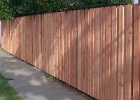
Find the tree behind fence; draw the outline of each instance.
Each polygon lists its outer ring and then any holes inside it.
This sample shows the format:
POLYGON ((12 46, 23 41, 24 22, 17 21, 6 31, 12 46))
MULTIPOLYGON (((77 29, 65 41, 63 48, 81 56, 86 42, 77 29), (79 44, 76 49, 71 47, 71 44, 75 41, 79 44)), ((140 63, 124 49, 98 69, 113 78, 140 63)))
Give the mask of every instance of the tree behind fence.
POLYGON ((90 9, 73 11, 65 12, 61 12, 31 16, 22 17, 16 18, 12 20, 2 20, 2 48, 10 53, 31 64, 55 77, 88 94, 89 95, 101 100, 140 100, 140 64, 139 60, 140 60, 139 54, 140 54, 139 46, 140 40, 140 15, 139 11, 140 9, 140 5, 127 5, 125 6, 116 6, 101 8, 90 9))

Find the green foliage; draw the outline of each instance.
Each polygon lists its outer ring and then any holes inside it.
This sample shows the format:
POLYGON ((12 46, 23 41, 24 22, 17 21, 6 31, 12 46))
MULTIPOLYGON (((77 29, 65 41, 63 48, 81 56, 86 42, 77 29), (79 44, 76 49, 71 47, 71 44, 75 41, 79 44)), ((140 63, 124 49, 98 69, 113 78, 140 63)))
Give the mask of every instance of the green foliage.
POLYGON ((7 19, 11 19, 18 16, 22 16, 36 14, 46 13, 62 11, 67 11, 77 9, 81 9, 90 8, 101 7, 110 6, 114 5, 127 4, 131 3, 131 0, 0 0, 0 19, 7 18, 7 19))
POLYGON ((0 0, 0 19, 4 18, 11 19, 13 18, 13 16, 11 12, 12 12, 10 7, 7 1, 5 0, 0 0))
POLYGON ((22 99, 16 91, 8 84, 8 80, 14 80, 9 78, 4 78, 0 73, 0 100, 22 100, 22 99))

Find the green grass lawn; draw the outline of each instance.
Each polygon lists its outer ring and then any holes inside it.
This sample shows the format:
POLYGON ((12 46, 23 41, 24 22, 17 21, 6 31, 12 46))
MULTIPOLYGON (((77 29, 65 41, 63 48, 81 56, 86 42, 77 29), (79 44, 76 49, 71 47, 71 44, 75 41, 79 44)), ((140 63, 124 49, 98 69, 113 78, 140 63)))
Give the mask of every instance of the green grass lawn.
POLYGON ((9 80, 11 79, 4 78, 1 74, 0 72, 0 100, 22 100, 22 99, 16 91, 8 84, 8 80, 9 80))

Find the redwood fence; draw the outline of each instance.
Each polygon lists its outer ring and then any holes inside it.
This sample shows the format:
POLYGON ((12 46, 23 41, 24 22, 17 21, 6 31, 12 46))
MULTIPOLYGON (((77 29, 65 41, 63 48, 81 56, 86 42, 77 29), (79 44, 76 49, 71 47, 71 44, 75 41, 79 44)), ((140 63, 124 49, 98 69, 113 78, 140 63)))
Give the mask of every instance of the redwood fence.
POLYGON ((2 48, 10 53, 31 64, 59 79, 84 92, 100 100, 140 100, 140 5, 128 5, 124 6, 116 6, 101 8, 89 9, 73 11, 65 12, 58 12, 54 13, 37 15, 21 17, 10 20, 2 20, 2 48))

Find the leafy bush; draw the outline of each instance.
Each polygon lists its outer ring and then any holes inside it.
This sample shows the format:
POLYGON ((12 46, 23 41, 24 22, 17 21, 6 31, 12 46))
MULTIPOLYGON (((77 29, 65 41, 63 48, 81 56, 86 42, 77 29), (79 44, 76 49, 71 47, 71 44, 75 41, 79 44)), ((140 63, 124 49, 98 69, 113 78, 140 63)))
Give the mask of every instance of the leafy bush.
POLYGON ((22 16, 35 14, 48 13, 62 11, 67 11, 77 9, 81 9, 90 8, 101 7, 110 6, 114 5, 127 4, 131 3, 131 0, 0 0, 0 19, 7 18, 7 19, 11 19, 18 16, 22 16))

